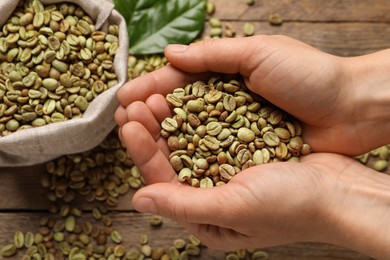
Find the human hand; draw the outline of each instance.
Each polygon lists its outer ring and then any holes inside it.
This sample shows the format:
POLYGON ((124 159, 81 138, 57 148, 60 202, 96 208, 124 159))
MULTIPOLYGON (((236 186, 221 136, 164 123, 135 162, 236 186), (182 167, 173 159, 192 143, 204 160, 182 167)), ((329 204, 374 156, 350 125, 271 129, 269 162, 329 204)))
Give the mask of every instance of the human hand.
MULTIPOLYGON (((364 73, 358 64, 370 62, 370 58, 343 58, 329 55, 301 42, 285 36, 257 36, 240 39, 221 39, 204 41, 186 46, 168 46, 165 53, 172 66, 154 72, 140 79, 133 80, 125 85, 117 94, 122 107, 118 111, 116 117, 120 126, 128 121, 125 110, 128 105, 134 101, 146 102, 152 106, 164 101, 153 94, 167 95, 175 88, 201 78, 206 72, 239 73, 243 76, 249 89, 267 99, 272 103, 291 114, 301 121, 303 125, 303 135, 305 142, 309 143, 315 152, 334 152, 352 155, 360 154, 387 143, 384 137, 384 122, 388 121, 383 109, 388 107, 388 102, 379 106, 370 104, 379 100, 378 94, 383 96, 383 91, 373 92, 368 96, 366 86, 372 73, 364 73), (371 97, 372 101, 367 101, 364 97, 371 97), (364 75, 359 79, 360 74, 364 75)), ((372 59, 376 59, 374 54, 372 59)))
MULTIPOLYGON (((323 200, 320 187, 324 186, 321 165, 289 162, 268 164, 247 169, 239 173, 226 185, 209 189, 193 188, 178 181, 177 175, 173 170, 161 148, 149 133, 155 131, 135 122, 131 122, 123 127, 122 131, 124 136, 136 136, 137 138, 125 138, 126 144, 134 162, 139 168, 148 186, 137 191, 133 198, 133 207, 140 212, 157 214, 174 220, 183 226, 209 247, 226 250, 239 248, 266 247, 301 241, 311 241, 313 237, 325 235, 326 227, 320 225, 322 213, 320 208, 316 208, 323 200)), ((330 155, 322 159, 333 159, 330 155)))
MULTIPOLYGON (((192 45, 184 53, 167 47, 166 54, 172 65, 127 83, 117 94, 122 106, 116 113, 116 119, 121 128, 120 135, 136 165, 140 168, 147 184, 154 184, 138 191, 133 200, 134 205, 139 211, 155 213, 174 218, 208 245, 218 248, 222 245, 213 244, 212 238, 226 236, 226 248, 238 243, 235 238, 249 242, 249 236, 241 236, 249 227, 240 226, 241 211, 246 204, 249 218, 253 220, 259 216, 270 228, 259 230, 271 236, 256 246, 267 246, 297 241, 308 241, 329 242, 378 256, 386 247, 383 241, 389 241, 390 237, 377 236, 388 230, 380 228, 387 225, 387 185, 380 184, 389 182, 386 177, 378 176, 371 170, 357 185, 353 178, 357 178, 356 174, 370 171, 353 160, 339 155, 315 154, 305 157, 301 164, 281 163, 253 167, 240 173, 227 185, 213 189, 201 190, 181 185, 167 159, 169 153, 165 139, 160 138, 160 122, 172 114, 164 96, 175 88, 200 79, 208 79, 208 71, 228 73, 240 72, 245 78, 249 88, 295 116, 303 122, 304 140, 317 151, 332 151, 357 154, 380 142, 386 142, 379 133, 384 130, 372 127, 377 120, 369 120, 367 125, 359 121, 357 115, 364 117, 360 112, 361 107, 352 105, 362 96, 353 93, 347 79, 352 73, 346 72, 346 60, 323 53, 304 44, 285 37, 254 37, 246 39, 237 39, 237 45, 230 42, 213 41, 192 45), (199 209, 200 204, 183 205, 196 195, 204 202, 212 201, 216 193, 221 193, 219 203, 224 196, 235 195, 241 203, 237 210, 230 205, 222 206, 227 209, 219 212, 202 210, 198 212, 190 209, 195 206, 199 209), (259 39, 275 53, 264 58, 257 67, 252 64, 252 57, 255 62, 258 48, 243 50, 243 46, 254 46, 259 39), (307 67, 310 73, 306 74, 292 65, 301 61, 293 53, 298 52, 314 63, 307 67), (314 196, 312 202, 290 192, 296 177, 302 184, 300 191, 314 196), (263 197, 255 196, 248 191, 255 191, 249 180, 272 193, 267 201, 262 201, 263 197), (263 208, 262 215, 255 217, 248 202, 251 198, 263 208), (272 212, 271 203, 284 203, 275 198, 283 198, 287 203, 279 210, 272 212), (269 70, 263 79, 250 76, 263 67, 269 70), (227 224, 206 223, 211 216, 224 220, 227 224), (220 43, 229 49, 210 55, 210 49, 218 49, 220 43), (350 238, 362 236, 362 231, 365 237, 371 237, 369 242, 350 238), (282 65, 268 63, 273 56, 282 65), (244 187, 247 196, 240 195, 239 187, 244 187), (151 204, 141 198, 156 199, 151 204), (187 217, 182 218, 172 212, 179 212, 187 217), (373 198, 383 200, 372 205, 373 198), (368 133, 373 133, 365 139, 360 136, 368 133), (281 74, 285 65, 289 73, 281 74), (183 196, 189 200, 178 204, 183 196), (345 175, 349 176, 347 181, 341 181, 345 175), (243 66, 241 61, 251 61, 243 66), (328 111, 342 111, 333 114, 328 111), (370 208, 370 212, 365 212, 365 208, 370 208), (324 93, 317 96, 316 91, 324 93), (203 52, 210 56, 206 58, 203 52), (245 178, 251 176, 257 179, 245 178), (290 85, 285 82, 296 83, 290 85), (364 214, 364 218, 357 217, 364 214)), ((252 241, 258 242, 263 239, 252 234, 252 241)))
POLYGON ((157 214, 176 221, 201 240, 203 244, 212 248, 227 250, 242 248, 268 247, 295 242, 326 242, 352 249, 376 257, 390 256, 387 245, 390 241, 388 220, 390 216, 388 205, 390 190, 390 181, 388 176, 375 172, 352 159, 341 155, 316 153, 303 157, 301 163, 291 162, 272 163, 249 168, 239 173, 226 185, 207 189, 195 188, 179 183, 178 179, 161 147, 162 143, 156 142, 151 133, 158 130, 149 125, 147 130, 142 124, 132 121, 123 127, 123 135, 137 137, 124 139, 131 155, 149 185, 137 191, 133 198, 133 207, 140 212, 157 214))

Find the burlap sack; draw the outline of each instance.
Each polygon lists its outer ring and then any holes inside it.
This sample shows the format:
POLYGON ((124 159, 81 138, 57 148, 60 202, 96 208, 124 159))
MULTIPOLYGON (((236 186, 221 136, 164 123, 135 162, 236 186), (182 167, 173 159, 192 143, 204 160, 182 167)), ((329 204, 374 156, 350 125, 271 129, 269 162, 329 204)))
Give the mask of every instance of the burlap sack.
MULTIPOLYGON (((114 9, 114 5, 111 2, 103 0, 41 0, 45 4, 52 4, 62 2, 72 2, 82 7, 96 22, 96 29, 101 30, 105 30, 108 24, 118 24, 120 28, 119 39, 120 47, 114 60, 115 70, 119 81, 118 85, 104 92, 95 98, 84 113, 82 118, 69 120, 64 122, 50 124, 46 126, 15 132, 5 137, 0 137, 0 167, 17 166, 24 166, 42 163, 53 159, 62 155, 82 152, 91 149, 99 144, 115 126, 114 113, 118 105, 115 94, 119 87, 123 85, 127 79, 128 38, 127 31, 127 26, 122 16, 114 9)), ((2 27, 18 4, 17 0, 0 0, 0 24, 2 27)))

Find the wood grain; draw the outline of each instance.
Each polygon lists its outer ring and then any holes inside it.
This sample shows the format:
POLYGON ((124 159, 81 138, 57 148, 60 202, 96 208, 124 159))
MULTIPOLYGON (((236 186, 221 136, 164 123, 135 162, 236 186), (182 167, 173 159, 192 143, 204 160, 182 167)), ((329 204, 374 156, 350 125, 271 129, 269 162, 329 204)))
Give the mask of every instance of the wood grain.
MULTIPOLYGON (((11 211, 18 211, 25 210, 29 211, 34 210, 47 210, 50 204, 47 198, 47 194, 48 190, 42 187, 40 181, 42 175, 46 174, 45 170, 45 166, 42 164, 36 166, 16 168, 0 168, 0 196, 0 208, 0 213, 2 210, 11 211)), ((115 208, 119 211, 124 210, 132 210, 131 204, 130 202, 135 190, 131 190, 128 194, 120 199, 118 206, 115 208)), ((94 204, 86 203, 83 197, 79 195, 75 203, 79 206, 85 209, 89 209, 93 208, 94 204)))
MULTIPOLYGON (((306 43, 331 54, 342 56, 356 56, 366 54, 385 49, 390 47, 390 25, 383 23, 305 23, 298 23, 296 22, 286 23, 281 26, 272 26, 265 22, 251 22, 255 28, 255 34, 276 35, 286 35, 302 41, 306 43)), ((243 36, 243 29, 245 22, 240 21, 238 22, 230 22, 239 36, 243 36)), ((209 28, 207 26, 204 35, 209 35, 209 28)))
POLYGON ((390 22, 390 2, 381 0, 329 0, 325 1, 317 0, 282 0, 278 1, 260 0, 255 0, 255 4, 251 7, 247 6, 245 0, 228 1, 226 0, 214 0, 209 2, 215 3, 216 7, 215 17, 226 20, 257 21, 267 21, 270 14, 277 13, 281 14, 285 22, 336 22, 340 23, 345 22, 390 22))

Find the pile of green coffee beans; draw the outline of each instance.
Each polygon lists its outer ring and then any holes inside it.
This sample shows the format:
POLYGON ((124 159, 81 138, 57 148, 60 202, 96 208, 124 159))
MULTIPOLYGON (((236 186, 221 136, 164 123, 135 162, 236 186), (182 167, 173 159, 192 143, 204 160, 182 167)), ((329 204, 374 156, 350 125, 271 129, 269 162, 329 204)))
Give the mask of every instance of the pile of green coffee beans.
POLYGON ((362 155, 356 157, 357 160, 363 164, 379 172, 385 172, 388 168, 390 156, 390 145, 385 145, 380 147, 362 155))
POLYGON ((304 142, 301 136, 302 130, 300 123, 285 112, 270 104, 248 90, 239 76, 234 75, 213 76, 206 82, 198 81, 176 89, 172 93, 167 95, 166 100, 174 107, 173 116, 165 119, 161 124, 161 135, 167 139, 168 147, 171 152, 169 158, 172 166, 178 174, 180 182, 186 182, 195 187, 212 187, 226 183, 241 171, 253 166, 271 162, 278 162, 291 160, 298 161, 300 155, 308 155, 311 151, 310 146, 304 142))
POLYGON ((20 2, 0 32, 0 136, 5 136, 19 130, 36 127, 81 117, 91 101, 98 95, 117 84, 117 77, 114 71, 113 61, 119 46, 118 36, 119 32, 119 25, 110 25, 107 32, 96 30, 92 18, 79 6, 69 3, 61 3, 44 6, 40 0, 25 0, 20 2))

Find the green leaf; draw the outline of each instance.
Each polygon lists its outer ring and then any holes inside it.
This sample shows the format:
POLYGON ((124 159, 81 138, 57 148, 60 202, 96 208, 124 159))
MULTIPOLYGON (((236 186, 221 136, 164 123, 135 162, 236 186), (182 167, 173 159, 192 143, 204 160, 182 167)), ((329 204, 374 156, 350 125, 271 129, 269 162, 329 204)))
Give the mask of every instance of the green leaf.
POLYGON ((205 16, 205 0, 114 0, 116 9, 122 14, 127 22, 129 37, 130 49, 130 53, 134 55, 143 54, 162 53, 166 45, 174 43, 184 44, 188 44, 192 42, 199 36, 203 29, 205 16))

